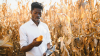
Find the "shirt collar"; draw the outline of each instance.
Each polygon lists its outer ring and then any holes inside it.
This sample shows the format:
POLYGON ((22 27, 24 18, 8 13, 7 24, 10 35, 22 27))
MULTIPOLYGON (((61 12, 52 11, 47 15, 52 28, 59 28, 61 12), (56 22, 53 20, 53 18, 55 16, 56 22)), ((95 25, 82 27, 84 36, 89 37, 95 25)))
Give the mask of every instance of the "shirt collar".
MULTIPOLYGON (((33 25, 31 24, 36 25, 32 20, 31 18, 30 20, 30 24, 33 25)), ((39 25, 41 22, 40 20, 39 25)))

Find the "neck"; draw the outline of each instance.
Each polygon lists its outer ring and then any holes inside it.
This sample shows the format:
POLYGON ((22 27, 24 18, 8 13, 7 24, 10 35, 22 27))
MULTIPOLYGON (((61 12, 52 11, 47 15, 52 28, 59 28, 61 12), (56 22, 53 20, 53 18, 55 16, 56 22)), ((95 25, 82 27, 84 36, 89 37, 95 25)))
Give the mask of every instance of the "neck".
POLYGON ((39 24, 39 22, 33 22, 38 26, 39 24))
POLYGON ((32 20, 37 26, 39 25, 40 21, 36 21, 32 20))

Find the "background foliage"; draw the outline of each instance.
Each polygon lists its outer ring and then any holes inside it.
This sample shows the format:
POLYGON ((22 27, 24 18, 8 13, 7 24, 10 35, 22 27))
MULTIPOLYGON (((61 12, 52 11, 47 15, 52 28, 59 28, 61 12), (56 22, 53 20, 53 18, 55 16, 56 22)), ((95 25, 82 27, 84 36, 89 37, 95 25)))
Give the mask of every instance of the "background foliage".
MULTIPOLYGON (((94 7, 94 0, 89 0, 85 2, 83 1, 85 0, 79 0, 73 5, 71 0, 70 1, 64 0, 64 2, 61 0, 61 4, 55 3, 52 7, 51 5, 50 9, 45 12, 46 11, 43 11, 41 19, 41 21, 46 23, 48 26, 50 30, 52 42, 53 45, 56 45, 56 51, 50 56, 100 56, 100 2, 96 2, 96 4, 94 7)), ((20 52, 19 37, 19 27, 26 22, 31 18, 30 9, 29 11, 28 1, 26 5, 22 5, 21 6, 22 2, 18 2, 18 8, 14 10, 12 10, 8 4, 4 3, 1 5, 0 12, 0 39, 3 39, 4 42, 2 43, 10 42, 10 45, 13 45, 13 47, 8 47, 10 48, 6 50, 11 51, 7 53, 10 53, 9 56, 24 56, 24 53, 22 52, 20 52)))

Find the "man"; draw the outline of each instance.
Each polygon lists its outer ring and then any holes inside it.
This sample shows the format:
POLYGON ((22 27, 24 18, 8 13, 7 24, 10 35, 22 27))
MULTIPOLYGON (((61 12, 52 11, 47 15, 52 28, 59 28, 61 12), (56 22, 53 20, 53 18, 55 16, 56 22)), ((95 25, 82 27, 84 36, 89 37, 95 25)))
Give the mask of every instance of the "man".
POLYGON ((20 37, 20 41, 21 51, 26 52, 26 56, 44 56, 46 55, 45 51, 46 53, 46 50, 50 48, 50 44, 51 40, 49 31, 48 26, 44 23, 40 21, 40 19, 43 8, 42 4, 37 2, 33 2, 31 5, 31 12, 32 18, 27 22, 20 27, 19 31, 20 37), (41 34, 43 36, 43 40, 41 41, 36 41, 37 37, 39 37, 41 34))

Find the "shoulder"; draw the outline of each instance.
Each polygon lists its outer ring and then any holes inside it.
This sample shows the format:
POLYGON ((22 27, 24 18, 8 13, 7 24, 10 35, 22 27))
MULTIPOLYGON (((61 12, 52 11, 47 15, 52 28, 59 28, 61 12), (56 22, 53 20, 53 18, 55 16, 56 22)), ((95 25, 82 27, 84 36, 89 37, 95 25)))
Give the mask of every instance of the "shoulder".
POLYGON ((48 27, 46 23, 42 22, 41 23, 44 27, 48 27))
POLYGON ((20 30, 21 29, 28 27, 29 23, 29 21, 20 26, 20 30))

